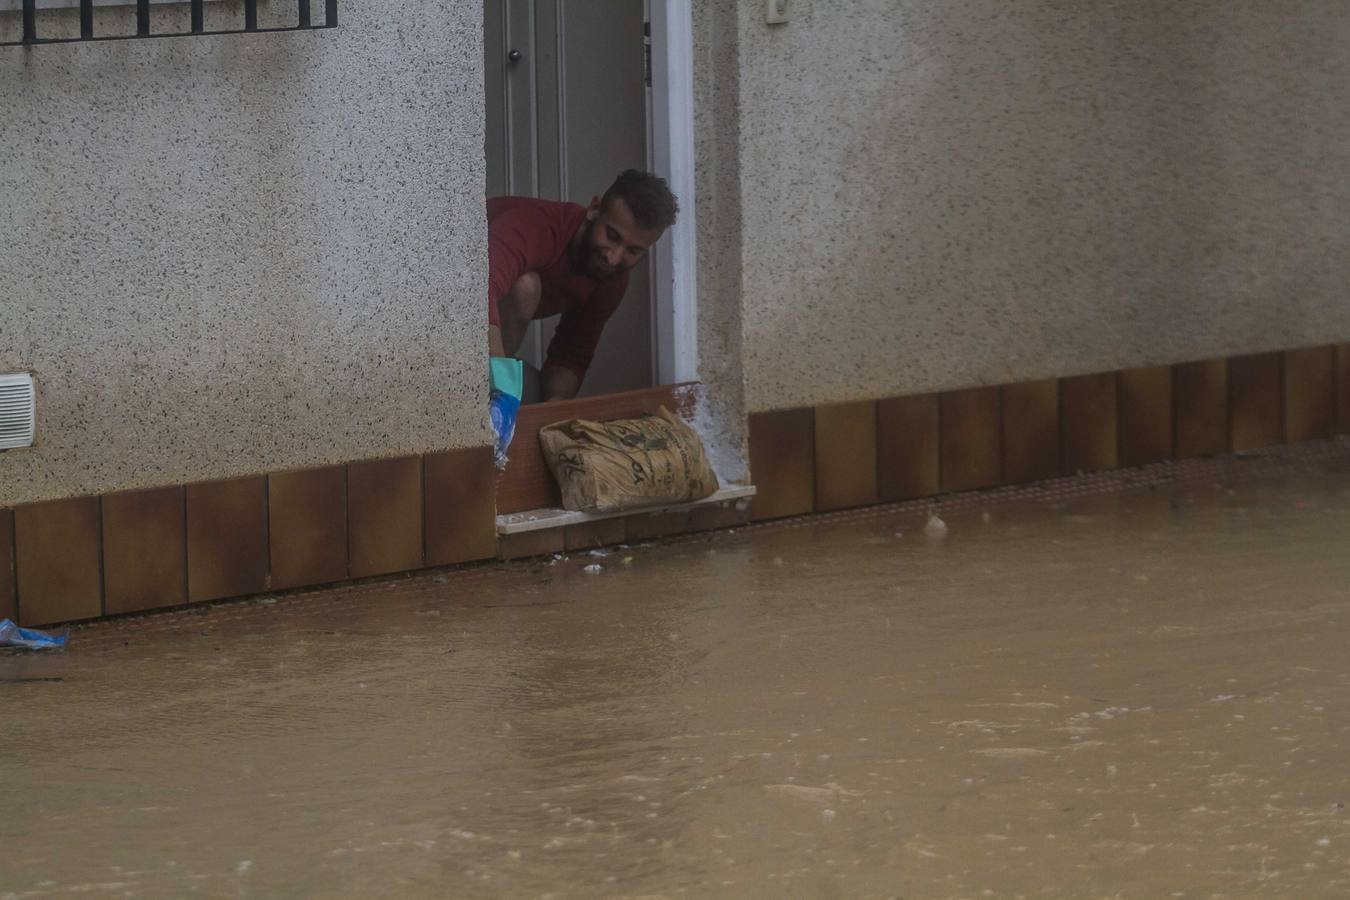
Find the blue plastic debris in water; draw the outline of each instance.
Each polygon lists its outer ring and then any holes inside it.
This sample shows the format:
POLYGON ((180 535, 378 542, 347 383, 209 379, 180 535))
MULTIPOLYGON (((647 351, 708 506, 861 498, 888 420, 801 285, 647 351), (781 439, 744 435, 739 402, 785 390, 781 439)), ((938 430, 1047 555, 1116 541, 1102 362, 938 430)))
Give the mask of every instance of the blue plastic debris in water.
POLYGON ((495 435, 494 458, 498 469, 504 469, 507 462, 507 451, 514 435, 517 414, 523 390, 523 362, 518 359, 503 357, 491 357, 490 362, 490 415, 495 435))
POLYGON ((22 628, 18 626, 9 619, 1 619, 0 624, 0 647, 19 647, 33 650, 54 649, 64 648, 68 639, 66 635, 54 635, 35 630, 22 628))

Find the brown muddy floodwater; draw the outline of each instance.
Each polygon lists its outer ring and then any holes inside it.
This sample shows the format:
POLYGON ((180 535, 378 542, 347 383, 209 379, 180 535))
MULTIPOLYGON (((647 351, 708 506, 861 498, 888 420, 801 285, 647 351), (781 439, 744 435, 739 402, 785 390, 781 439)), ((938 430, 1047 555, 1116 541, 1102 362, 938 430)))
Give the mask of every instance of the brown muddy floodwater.
POLYGON ((449 897, 1347 897, 1350 881, 1350 452, 1246 471, 1242 460, 1123 491, 976 499, 949 509, 945 537, 925 535, 918 512, 893 509, 559 561, 493 567, 79 628, 63 656, 0 656, 0 896, 449 897))

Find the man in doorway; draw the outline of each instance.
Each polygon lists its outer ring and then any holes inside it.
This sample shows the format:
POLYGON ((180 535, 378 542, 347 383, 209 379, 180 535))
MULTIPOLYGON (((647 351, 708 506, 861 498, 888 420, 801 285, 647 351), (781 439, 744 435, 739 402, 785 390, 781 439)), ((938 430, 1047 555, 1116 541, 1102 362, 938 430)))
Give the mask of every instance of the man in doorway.
POLYGON ((630 271, 677 218, 678 204, 663 178, 630 169, 622 173, 603 195, 587 206, 522 197, 491 197, 487 202, 489 229, 489 348, 492 356, 516 355, 530 321, 562 314, 540 375, 540 391, 543 401, 568 399, 577 395, 606 323, 624 297, 630 271))

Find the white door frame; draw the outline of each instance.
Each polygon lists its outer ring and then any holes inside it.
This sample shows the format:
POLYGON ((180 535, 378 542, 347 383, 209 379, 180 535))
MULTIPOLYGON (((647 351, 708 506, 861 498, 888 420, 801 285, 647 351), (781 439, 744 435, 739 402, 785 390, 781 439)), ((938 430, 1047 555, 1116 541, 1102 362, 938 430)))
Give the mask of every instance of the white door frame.
POLYGON ((698 380, 696 255, 694 151, 693 25, 691 0, 650 0, 652 86, 650 154, 653 171, 665 178, 678 199, 681 210, 677 221, 654 250, 652 285, 654 301, 653 334, 657 384, 666 384, 698 380))

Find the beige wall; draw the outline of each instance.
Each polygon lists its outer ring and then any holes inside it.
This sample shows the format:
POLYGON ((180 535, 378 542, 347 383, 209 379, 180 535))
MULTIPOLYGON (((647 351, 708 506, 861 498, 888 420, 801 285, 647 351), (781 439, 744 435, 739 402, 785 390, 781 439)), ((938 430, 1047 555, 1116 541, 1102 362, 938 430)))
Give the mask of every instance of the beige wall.
MULTIPOLYGON (((0 352, 0 372, 32 371, 39 386, 37 447, 0 454, 0 505, 487 443, 483 341, 486 319, 481 6, 456 0, 343 0, 341 28, 316 33, 135 41, 0 50, 0 352)), ((14 24, 14 13, 0 13, 0 29, 14 24)))
POLYGON ((738 100, 739 68, 738 0, 694 0, 694 57, 695 175, 698 308, 697 312, 698 378, 706 385, 699 431, 711 453, 718 475, 724 481, 740 481, 747 475, 746 422, 741 348, 742 344, 742 244, 738 100))
POLYGON ((736 130, 703 137, 701 163, 735 170, 741 218, 702 238, 734 247, 733 276, 714 274, 711 283, 740 285, 745 404, 752 411, 1192 359, 1350 339, 1350 7, 1338 0, 1156 0, 942 0, 793 0, 790 25, 765 26, 761 3, 704 3, 702 17, 734 15, 738 47, 701 75, 735 84, 736 130))
MULTIPOLYGON (((700 377, 710 386, 701 420, 725 478, 740 474, 746 412, 1350 340, 1350 262, 1343 250, 1350 195, 1350 12, 1341 2, 1210 2, 794 0, 791 24, 767 27, 760 2, 695 0, 700 377)), ((38 447, 0 454, 0 505, 487 443, 482 360, 484 272, 481 5, 440 0, 347 0, 337 32, 50 47, 0 53, 0 236, 0 371, 34 371, 40 387, 38 447)))

